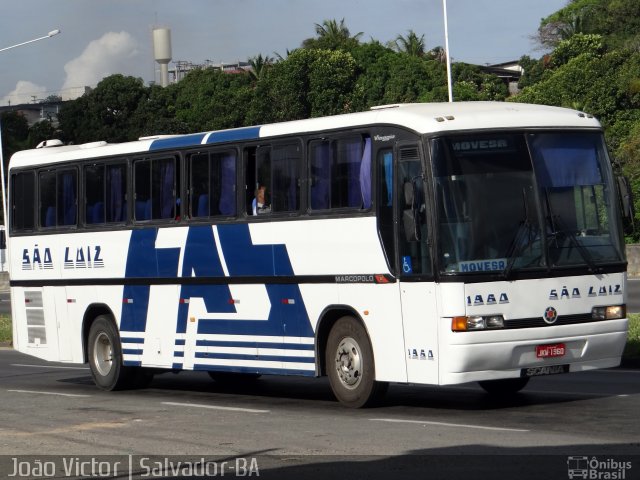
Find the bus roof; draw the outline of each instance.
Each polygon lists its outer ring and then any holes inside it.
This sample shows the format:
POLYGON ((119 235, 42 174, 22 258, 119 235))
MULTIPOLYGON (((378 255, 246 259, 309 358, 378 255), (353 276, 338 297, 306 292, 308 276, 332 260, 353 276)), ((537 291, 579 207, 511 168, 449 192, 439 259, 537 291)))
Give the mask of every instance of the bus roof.
POLYGON ((408 128, 420 134, 453 131, 506 128, 600 128, 599 122, 591 115, 565 108, 505 102, 454 102, 450 103, 425 103, 386 105, 372 108, 370 111, 225 130, 183 135, 162 135, 142 138, 137 141, 114 144, 102 142, 26 150, 15 154, 10 160, 10 168, 78 159, 94 158, 203 145, 210 145, 242 140, 253 140, 290 134, 300 134, 373 125, 395 125, 408 128))

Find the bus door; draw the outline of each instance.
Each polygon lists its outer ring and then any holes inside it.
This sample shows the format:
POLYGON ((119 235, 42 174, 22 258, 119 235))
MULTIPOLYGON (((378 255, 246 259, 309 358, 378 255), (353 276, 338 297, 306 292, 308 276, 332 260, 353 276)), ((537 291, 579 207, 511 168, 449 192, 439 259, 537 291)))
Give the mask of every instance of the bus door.
POLYGON ((71 338, 72 340, 73 326, 69 323, 74 316, 68 314, 67 309, 71 305, 67 300, 66 287, 50 287, 44 289, 45 316, 52 314, 55 318, 52 319, 51 324, 56 326, 55 330, 57 335, 58 357, 58 361, 71 361, 72 357, 71 338), (46 307, 47 303, 55 305, 55 310, 53 307, 49 312, 46 307))
POLYGON ((429 254, 426 209, 425 185, 419 145, 399 145, 397 157, 396 208, 399 267, 400 289, 405 346, 405 353, 408 382, 438 384, 438 346, 436 288, 432 275, 431 259, 429 254))

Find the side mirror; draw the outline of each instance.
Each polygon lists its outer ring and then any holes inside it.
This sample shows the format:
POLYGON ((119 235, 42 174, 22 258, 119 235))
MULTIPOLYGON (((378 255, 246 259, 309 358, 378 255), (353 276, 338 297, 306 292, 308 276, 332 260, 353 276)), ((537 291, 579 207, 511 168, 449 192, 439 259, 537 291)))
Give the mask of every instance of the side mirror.
POLYGON ((402 219, 404 229, 405 237, 408 242, 421 241, 421 232, 419 227, 420 223, 419 218, 420 213, 419 208, 415 201, 417 196, 416 187, 415 183, 411 181, 406 181, 403 186, 403 190, 405 203, 405 209, 403 210, 402 219))
POLYGON ((624 176, 619 176, 615 179, 617 180, 618 190, 619 199, 623 218, 632 222, 635 216, 635 212, 633 199, 632 192, 629 182, 628 178, 624 176))
POLYGON ((403 189, 405 205, 405 209, 413 206, 415 195, 415 187, 412 181, 406 181, 403 185, 403 189))

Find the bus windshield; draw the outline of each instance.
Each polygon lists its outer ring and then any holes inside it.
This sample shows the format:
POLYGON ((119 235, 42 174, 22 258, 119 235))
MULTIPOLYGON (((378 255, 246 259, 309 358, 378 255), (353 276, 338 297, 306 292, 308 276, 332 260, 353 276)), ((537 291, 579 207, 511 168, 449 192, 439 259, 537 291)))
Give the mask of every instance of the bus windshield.
POLYGON ((443 273, 466 273, 501 272, 508 275, 512 271, 525 269, 586 266, 593 271, 603 264, 623 261, 620 229, 614 207, 615 199, 608 159, 602 137, 598 132, 564 133, 496 133, 454 136, 435 139, 432 143, 438 223, 438 256, 443 273))

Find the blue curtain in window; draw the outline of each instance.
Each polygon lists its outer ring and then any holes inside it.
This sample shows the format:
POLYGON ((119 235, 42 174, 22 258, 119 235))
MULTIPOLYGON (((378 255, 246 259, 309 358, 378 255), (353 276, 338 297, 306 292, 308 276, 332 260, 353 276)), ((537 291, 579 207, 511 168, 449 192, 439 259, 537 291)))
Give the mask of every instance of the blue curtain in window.
POLYGON ((76 207, 77 201, 75 186, 75 176, 70 172, 62 174, 63 188, 63 196, 62 200, 63 214, 63 225, 74 225, 76 222, 76 207))
POLYGON ((174 216, 174 163, 172 159, 168 161, 161 161, 160 170, 161 181, 159 187, 160 189, 159 196, 161 204, 160 213, 160 218, 170 218, 174 216))
POLYGON ((326 209, 330 208, 331 184, 331 163, 332 155, 331 147, 329 142, 323 142, 318 144, 314 147, 311 165, 311 175, 310 198, 312 209, 326 209))
POLYGON ((370 137, 366 137, 360 168, 360 175, 359 177, 360 187, 362 194, 362 208, 367 209, 371 207, 371 141, 370 137))
POLYGON ((107 167, 106 184, 107 182, 107 222, 120 222, 124 221, 124 199, 125 195, 123 189, 123 168, 119 166, 115 167, 107 167))
POLYGON ((387 191, 387 197, 385 206, 392 206, 393 192, 393 156, 391 152, 388 152, 383 155, 383 161, 385 176, 385 180, 387 191))
POLYGON ((347 140, 345 146, 347 169, 347 206, 349 207, 360 208, 362 204, 362 195, 360 183, 360 169, 362 158, 363 148, 361 139, 355 140, 347 140))
POLYGON ((534 165, 540 187, 545 188, 556 188, 595 185, 603 183, 597 158, 598 148, 594 141, 596 137, 590 135, 578 134, 574 135, 566 134, 542 134, 534 137, 531 142, 534 165))
POLYGON ((234 154, 230 153, 223 157, 221 165, 221 179, 219 207, 220 213, 222 215, 231 215, 235 214, 235 188, 236 176, 235 163, 236 159, 234 154))

